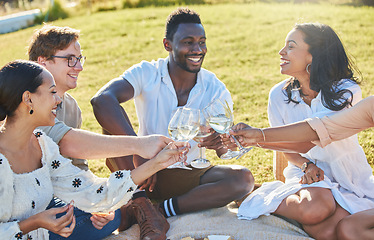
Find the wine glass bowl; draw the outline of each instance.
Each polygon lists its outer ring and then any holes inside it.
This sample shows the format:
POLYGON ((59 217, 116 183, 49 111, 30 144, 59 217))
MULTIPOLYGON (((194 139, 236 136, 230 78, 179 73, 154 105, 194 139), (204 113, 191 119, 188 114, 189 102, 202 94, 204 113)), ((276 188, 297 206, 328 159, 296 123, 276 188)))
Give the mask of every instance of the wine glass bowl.
POLYGON ((234 139, 235 143, 239 149, 239 151, 233 151, 230 149, 224 154, 219 158, 224 159, 231 159, 235 157, 238 159, 253 148, 245 148, 237 141, 235 137, 229 134, 229 131, 233 125, 233 114, 229 105, 226 100, 224 102, 219 99, 216 99, 208 105, 204 110, 203 113, 208 120, 211 127, 217 132, 221 134, 228 134, 234 139))
MULTIPOLYGON (((186 142, 194 138, 197 134, 199 130, 199 110, 183 107, 177 109, 173 115, 169 123, 168 128, 169 134, 171 138, 175 141, 181 141, 186 142)), ((172 165, 180 168, 191 169, 185 166, 181 161, 172 165)))
POLYGON ((209 118, 209 123, 212 128, 217 132, 222 134, 227 133, 233 124, 233 123, 232 119, 228 118, 227 116, 223 114, 220 114, 209 118))
POLYGON ((180 120, 180 116, 182 109, 183 108, 177 108, 176 110, 172 112, 172 116, 170 121, 168 125, 168 129, 169 135, 174 141, 178 141, 178 132, 177 132, 179 120, 180 120))

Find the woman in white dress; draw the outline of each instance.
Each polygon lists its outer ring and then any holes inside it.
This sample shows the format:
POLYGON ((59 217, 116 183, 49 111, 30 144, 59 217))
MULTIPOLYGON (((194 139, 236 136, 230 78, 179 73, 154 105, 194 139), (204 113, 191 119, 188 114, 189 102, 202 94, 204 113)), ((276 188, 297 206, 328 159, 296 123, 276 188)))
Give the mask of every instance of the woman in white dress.
MULTIPOLYGON (((319 146, 324 147, 334 141, 338 141, 351 136, 363 130, 374 127, 374 96, 370 96, 362 100, 357 104, 351 108, 332 115, 321 118, 310 118, 304 121, 272 128, 260 129, 251 127, 243 123, 235 125, 231 134, 236 136, 243 146, 257 145, 266 148, 280 151, 291 152, 306 152, 315 144, 319 146), (313 144, 309 145, 312 140, 313 144)), ((337 236, 339 240, 353 240, 357 239, 364 240, 374 240, 374 208, 358 212, 343 218, 338 224, 337 229, 337 236)), ((368 187, 373 188, 374 182, 374 176, 372 175, 367 180, 368 187)), ((367 197, 373 198, 374 193, 367 197)))
MULTIPOLYGON (((244 219, 254 219, 261 215, 276 214, 298 221, 309 235, 317 239, 336 239, 336 225, 344 217, 356 212, 368 209, 373 207, 372 190, 368 189, 367 180, 372 174, 364 153, 358 143, 357 135, 345 139, 331 144, 325 148, 315 147, 305 154, 291 153, 285 154, 289 164, 284 173, 286 180, 285 184, 279 181, 265 184, 246 199, 239 208, 238 217, 244 219)), ((303 120, 312 117, 322 117, 345 109, 361 100, 361 91, 356 82, 351 63, 338 36, 328 25, 308 23, 296 25, 287 36, 285 47, 280 50, 281 60, 281 73, 292 77, 276 85, 270 90, 268 112, 271 126, 279 126, 303 120)))
MULTIPOLYGON (((70 237, 79 219, 74 216, 75 209, 72 204, 59 208, 46 209, 53 196, 57 197, 63 201, 73 203, 78 208, 87 212, 107 212, 115 210, 126 204, 131 197, 138 185, 158 171, 180 160, 183 143, 171 143, 157 155, 146 163, 132 171, 119 171, 112 173, 109 179, 98 178, 89 171, 82 170, 72 165, 70 160, 61 156, 57 145, 41 131, 34 129, 38 126, 54 125, 57 105, 61 100, 56 93, 54 80, 52 76, 44 67, 32 62, 19 60, 9 63, 0 69, 0 120, 6 119, 0 130, 0 233, 1 239, 49 239, 49 231, 64 237, 70 237)), ((74 239, 99 239, 99 235, 91 236, 89 231, 82 231, 81 235, 74 239)), ((126 216, 122 216, 122 221, 126 221, 126 216)), ((112 230, 103 234, 110 235, 112 230)))

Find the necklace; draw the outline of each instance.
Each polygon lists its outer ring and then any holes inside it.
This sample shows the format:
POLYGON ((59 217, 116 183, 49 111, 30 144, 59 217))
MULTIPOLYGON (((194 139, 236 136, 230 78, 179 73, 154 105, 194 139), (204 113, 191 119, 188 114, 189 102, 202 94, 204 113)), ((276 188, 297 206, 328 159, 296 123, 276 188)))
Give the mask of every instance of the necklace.
POLYGON ((302 96, 301 98, 304 100, 311 100, 313 99, 307 96, 302 96))
POLYGON ((301 97, 305 102, 305 100, 310 101, 312 101, 313 98, 307 96, 303 96, 301 97))

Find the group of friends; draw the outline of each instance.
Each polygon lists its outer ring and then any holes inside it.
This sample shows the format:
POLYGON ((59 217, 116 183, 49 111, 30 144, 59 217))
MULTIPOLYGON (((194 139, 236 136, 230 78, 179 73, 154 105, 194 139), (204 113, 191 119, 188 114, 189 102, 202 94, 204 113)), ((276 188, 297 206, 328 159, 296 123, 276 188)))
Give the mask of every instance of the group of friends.
POLYGON ((0 150, 0 235, 6 239, 102 239, 117 229, 121 231, 139 223, 141 240, 165 239, 169 228, 168 217, 223 206, 233 201, 244 199, 239 208, 238 218, 250 220, 270 214, 295 221, 312 237, 318 239, 374 239, 374 176, 355 134, 361 130, 374 126, 372 97, 362 100, 361 91, 354 73, 354 67, 336 33, 327 25, 316 23, 297 24, 287 35, 284 47, 280 50, 281 62, 281 73, 290 76, 270 89, 268 111, 271 128, 258 129, 239 122, 230 133, 236 136, 242 144, 284 151, 289 164, 284 173, 286 181, 266 183, 255 190, 253 174, 247 168, 237 165, 217 165, 202 169, 187 170, 172 166, 181 160, 187 165, 198 156, 199 146, 215 150, 218 157, 235 146, 228 135, 222 135, 211 130, 212 134, 196 143, 173 142, 168 136, 168 125, 173 111, 180 107, 202 109, 215 99, 226 100, 232 109, 233 103, 230 93, 223 83, 211 72, 201 67, 207 51, 205 30, 198 13, 188 8, 179 8, 168 15, 163 45, 169 56, 149 62, 144 61, 133 66, 101 88, 91 100, 95 116, 103 130, 103 135, 80 129, 82 121, 81 111, 76 101, 67 91, 77 87, 77 81, 85 61, 79 41, 79 31, 71 28, 46 25, 36 31, 28 48, 29 60, 15 60, 2 67, 0 71, 0 150), (87 159, 106 158, 106 164, 113 173, 106 179, 96 177, 88 168, 87 159), (121 103, 134 99, 139 123, 137 135, 121 103), (289 126, 279 126, 300 122, 289 126))

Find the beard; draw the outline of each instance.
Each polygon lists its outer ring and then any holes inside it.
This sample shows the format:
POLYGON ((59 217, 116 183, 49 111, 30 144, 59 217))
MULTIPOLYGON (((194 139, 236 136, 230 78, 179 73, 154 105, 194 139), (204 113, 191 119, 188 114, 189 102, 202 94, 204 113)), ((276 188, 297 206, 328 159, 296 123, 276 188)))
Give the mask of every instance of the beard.
POLYGON ((193 68, 195 69, 190 68, 187 64, 186 61, 182 62, 178 61, 176 61, 176 65, 182 69, 188 72, 193 73, 198 73, 201 69, 202 64, 203 60, 201 63, 199 67, 197 68, 193 68))

